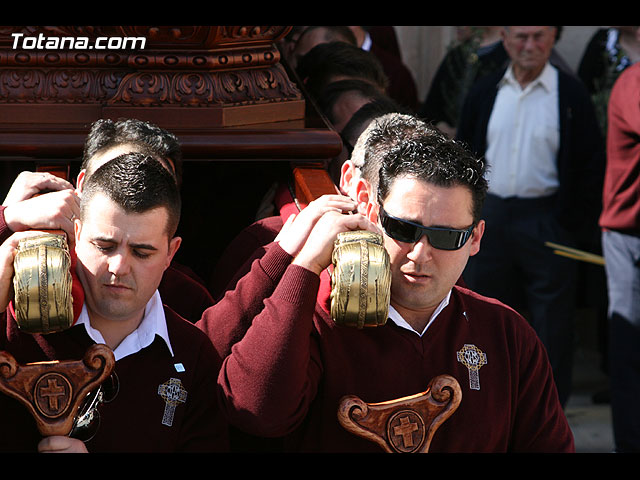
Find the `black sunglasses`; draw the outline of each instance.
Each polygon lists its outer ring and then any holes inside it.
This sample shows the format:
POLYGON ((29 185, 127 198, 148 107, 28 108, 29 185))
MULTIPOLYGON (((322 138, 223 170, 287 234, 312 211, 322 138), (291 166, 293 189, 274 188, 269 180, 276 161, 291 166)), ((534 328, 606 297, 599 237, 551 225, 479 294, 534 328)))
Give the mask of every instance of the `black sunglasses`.
POLYGON ((465 229, 456 229, 437 227, 426 227, 419 224, 391 216, 380 205, 380 210, 379 215, 382 227, 388 236, 400 242, 415 243, 424 235, 426 235, 431 246, 437 249, 444 250, 456 250, 463 247, 472 234, 475 224, 465 229))

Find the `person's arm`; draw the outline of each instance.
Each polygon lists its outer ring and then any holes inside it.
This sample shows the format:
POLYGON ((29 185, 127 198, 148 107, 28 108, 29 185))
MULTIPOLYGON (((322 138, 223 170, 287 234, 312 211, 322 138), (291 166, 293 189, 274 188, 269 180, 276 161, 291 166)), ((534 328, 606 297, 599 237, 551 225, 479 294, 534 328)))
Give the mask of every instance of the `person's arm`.
POLYGON ((300 252, 286 271, 271 297, 265 300, 263 310, 255 318, 243 338, 235 345, 223 363, 218 382, 220 387, 221 406, 232 424, 254 435, 273 437, 285 435, 295 429, 305 417, 309 406, 315 396, 322 371, 322 365, 317 345, 313 339, 313 320, 320 280, 319 273, 330 264, 334 241, 339 232, 350 230, 376 229, 362 215, 342 215, 335 212, 327 212, 316 224, 300 252))
POLYGON ((74 236, 74 218, 78 217, 80 213, 79 199, 74 190, 67 190, 48 193, 16 202, 5 206, 3 213, 6 228, 13 232, 25 231, 31 229, 64 230, 71 240, 74 236))
POLYGON ((264 300, 273 294, 275 288, 293 259, 303 247, 309 234, 322 215, 328 212, 346 212, 355 209, 355 201, 340 195, 326 195, 310 203, 302 212, 287 221, 273 243, 267 246, 265 254, 261 258, 252 261, 251 269, 237 284, 234 290, 228 291, 220 301, 205 311, 196 325, 207 334, 214 344, 219 355, 223 358, 229 354, 233 345, 241 340, 254 318, 264 307, 264 300))
POLYGON ((31 198, 37 194, 55 191, 70 190, 74 189, 73 185, 68 181, 52 174, 47 172, 36 172, 22 171, 16 178, 13 183, 2 204, 4 207, 31 198))
POLYGON ((24 171, 17 176, 11 187, 0 208, 0 241, 6 240, 12 233, 32 229, 59 229, 65 231, 71 240, 74 236, 73 219, 79 216, 79 199, 72 184, 65 180, 49 173, 32 172, 24 171))

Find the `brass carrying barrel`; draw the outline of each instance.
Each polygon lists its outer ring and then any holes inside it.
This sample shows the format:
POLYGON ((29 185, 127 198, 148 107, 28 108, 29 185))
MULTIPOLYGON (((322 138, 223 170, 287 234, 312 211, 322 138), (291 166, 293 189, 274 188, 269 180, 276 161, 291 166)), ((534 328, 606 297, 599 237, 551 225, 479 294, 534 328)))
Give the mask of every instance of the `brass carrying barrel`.
POLYGON ((45 334, 60 331, 70 327, 73 323, 72 288, 72 279, 70 271, 71 261, 68 244, 65 235, 43 232, 42 235, 27 238, 20 241, 14 263, 15 314, 19 328, 28 333, 40 333, 45 334))
POLYGON ((352 231, 339 234, 336 240, 332 257, 334 269, 331 278, 331 315, 336 324, 357 328, 382 326, 386 323, 389 309, 391 280, 389 255, 384 246, 382 236, 373 232, 363 231, 352 231))

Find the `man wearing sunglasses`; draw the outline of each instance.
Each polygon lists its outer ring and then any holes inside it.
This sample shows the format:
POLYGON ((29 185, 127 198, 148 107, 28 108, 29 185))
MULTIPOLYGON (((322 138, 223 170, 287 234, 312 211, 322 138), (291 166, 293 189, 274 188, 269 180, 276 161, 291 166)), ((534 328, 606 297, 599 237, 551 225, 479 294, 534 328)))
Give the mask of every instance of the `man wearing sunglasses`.
POLYGON ((322 213, 259 313, 249 323, 223 363, 219 380, 224 409, 232 424, 254 435, 281 438, 285 451, 342 452, 380 452, 378 445, 347 432, 337 421, 338 402, 346 395, 356 395, 369 404, 387 401, 423 392, 434 377, 444 374, 455 376, 462 389, 462 402, 452 417, 439 427, 431 443, 430 452, 574 452, 573 436, 561 408, 544 348, 528 323, 510 307, 455 285, 469 258, 478 252, 485 225, 479 215, 486 189, 484 165, 459 144, 434 130, 426 130, 423 137, 392 144, 381 162, 377 192, 370 190, 365 214, 345 215, 333 210, 322 213), (389 318, 384 326, 360 329, 336 325, 318 294, 322 273, 329 266, 337 232, 364 228, 381 232, 391 261, 391 302, 389 318))

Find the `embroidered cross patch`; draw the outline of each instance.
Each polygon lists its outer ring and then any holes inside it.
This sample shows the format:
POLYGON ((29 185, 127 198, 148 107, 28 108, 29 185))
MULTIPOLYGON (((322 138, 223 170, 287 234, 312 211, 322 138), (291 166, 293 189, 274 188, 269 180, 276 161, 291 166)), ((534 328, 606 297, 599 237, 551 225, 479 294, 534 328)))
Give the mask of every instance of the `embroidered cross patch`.
POLYGON ((158 388, 158 394, 164 399, 166 404, 162 421, 162 425, 172 426, 174 416, 176 407, 181 403, 186 403, 187 391, 183 388, 180 379, 171 378, 170 380, 162 384, 158 388))
POLYGON ((487 364, 487 356, 477 346, 470 344, 465 344, 461 350, 457 352, 457 360, 467 368, 469 372, 469 388, 475 390, 480 390, 479 374, 479 370, 482 366, 487 364))

